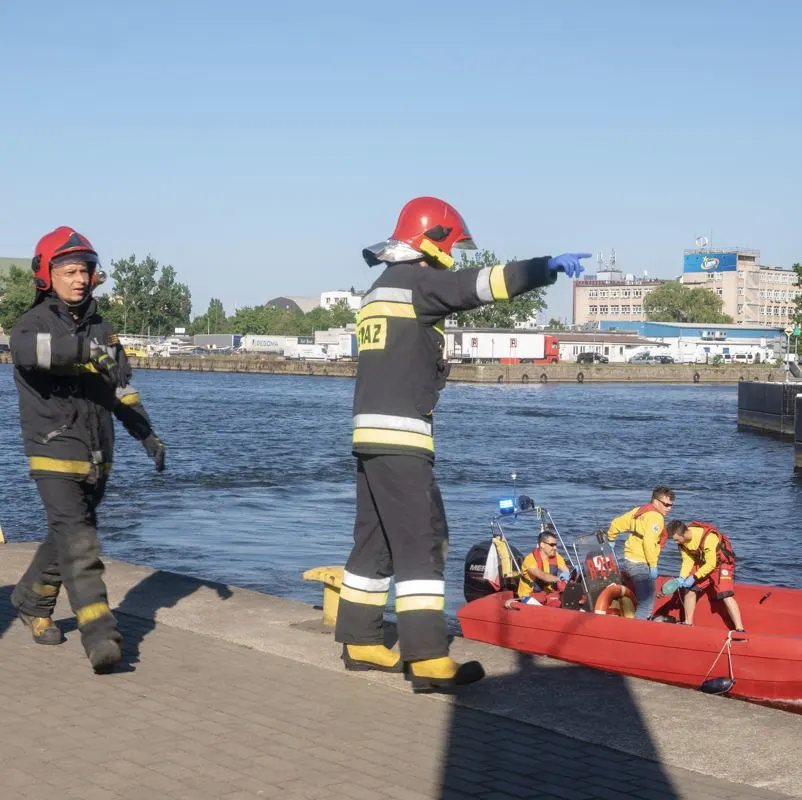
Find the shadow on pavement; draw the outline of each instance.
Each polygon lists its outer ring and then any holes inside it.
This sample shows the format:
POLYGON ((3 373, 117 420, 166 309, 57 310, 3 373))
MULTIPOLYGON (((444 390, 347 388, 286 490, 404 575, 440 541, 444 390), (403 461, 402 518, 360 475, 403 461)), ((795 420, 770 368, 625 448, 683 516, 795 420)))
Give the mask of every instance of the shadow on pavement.
MULTIPOLYGON (((178 602, 187 597, 202 587, 214 589, 222 600, 230 598, 233 593, 225 584, 208 581, 204 581, 170 572, 158 571, 152 573, 130 589, 117 607, 113 611, 118 620, 124 638, 123 647, 123 668, 139 662, 140 646, 149 633, 153 631, 156 625, 156 618, 159 610, 176 606, 178 602)), ((76 630, 76 622, 74 617, 59 624, 64 633, 76 630)))
POLYGON ((8 585, 0 587, 0 637, 1 639, 17 617, 16 611, 11 604, 11 596, 14 586, 8 585))
POLYGON ((114 611, 115 615, 125 615, 129 618, 121 621, 125 627, 124 655, 130 663, 138 661, 140 646, 143 640, 156 627, 156 617, 159 610, 174 607, 177 603, 202 587, 214 589, 222 600, 229 599, 233 593, 225 584, 200 580, 164 571, 156 571, 131 588, 114 611))
POLYGON ((570 665, 541 667, 533 656, 517 653, 515 673, 486 679, 479 684, 462 689, 452 708, 448 740, 444 749, 439 800, 449 800, 477 795, 486 800, 506 798, 564 798, 572 800, 613 799, 648 796, 657 800, 682 798, 659 762, 660 756, 623 677, 604 673, 590 673, 590 680, 598 684, 590 707, 583 707, 578 699, 588 691, 573 692, 571 687, 577 679, 587 684, 588 671, 570 665), (587 717, 586 725, 599 727, 612 743, 620 736, 639 740, 641 756, 635 756, 547 729, 568 715, 587 717), (538 716, 525 722, 487 712, 491 709, 526 709, 528 693, 536 693, 547 702, 538 704, 538 716))

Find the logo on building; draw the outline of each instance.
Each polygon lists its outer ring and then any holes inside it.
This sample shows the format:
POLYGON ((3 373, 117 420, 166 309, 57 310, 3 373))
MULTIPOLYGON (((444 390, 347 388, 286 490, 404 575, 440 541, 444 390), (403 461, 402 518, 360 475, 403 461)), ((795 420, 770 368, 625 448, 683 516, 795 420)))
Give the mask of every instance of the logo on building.
POLYGON ((701 270, 706 271, 714 270, 719 266, 720 262, 718 258, 704 256, 700 265, 701 270))

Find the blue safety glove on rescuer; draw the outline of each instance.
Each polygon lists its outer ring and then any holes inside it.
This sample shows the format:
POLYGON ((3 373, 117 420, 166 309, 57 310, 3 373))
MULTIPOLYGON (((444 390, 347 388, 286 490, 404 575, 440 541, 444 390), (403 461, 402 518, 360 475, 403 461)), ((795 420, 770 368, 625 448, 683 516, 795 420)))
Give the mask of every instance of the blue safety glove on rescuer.
POLYGON ((678 579, 678 588, 688 589, 692 587, 695 583, 695 579, 692 575, 687 577, 678 579))
POLYGON ((569 580, 570 576, 569 572, 567 571, 563 571, 558 574, 558 576, 559 580, 567 582, 569 580))
POLYGON ((650 568, 649 571, 650 578, 655 579, 658 577, 658 570, 656 566, 650 568))
POLYGON ((589 258, 593 255, 589 253, 565 253, 549 259, 548 264, 548 268, 553 272, 563 272, 570 278, 579 277, 584 270, 584 266, 580 263, 580 259, 589 258))

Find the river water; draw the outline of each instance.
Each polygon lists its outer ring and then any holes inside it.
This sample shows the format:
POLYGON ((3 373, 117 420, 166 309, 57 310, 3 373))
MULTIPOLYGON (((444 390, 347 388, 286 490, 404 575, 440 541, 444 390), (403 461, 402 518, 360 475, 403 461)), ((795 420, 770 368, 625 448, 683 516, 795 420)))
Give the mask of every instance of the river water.
MULTIPOLYGON (((794 480, 792 444, 736 431, 737 387, 694 385, 448 385, 437 408, 437 471, 452 531, 447 578, 447 609, 453 615, 462 601, 463 558, 470 546, 486 537, 497 498, 511 491, 510 472, 518 472, 518 493, 525 492, 550 510, 564 537, 591 532, 624 511, 649 500, 651 488, 660 482, 676 488, 675 516, 713 521, 731 536, 738 558, 740 580, 802 587, 802 486, 794 480)), ((134 376, 157 430, 168 445, 168 470, 159 476, 140 446, 119 425, 116 463, 99 517, 104 553, 116 558, 311 602, 320 602, 320 585, 302 582, 301 571, 312 566, 344 563, 349 551, 354 509, 354 461, 350 453, 351 379, 142 370, 134 376)), ((0 364, 0 521, 10 542, 38 539, 44 531, 44 516, 34 484, 28 478, 21 444, 12 367, 0 364)), ((535 543, 536 529, 520 524, 508 530, 511 542, 524 551, 535 543)), ((678 561, 673 545, 667 546, 660 571, 676 574, 678 561)))

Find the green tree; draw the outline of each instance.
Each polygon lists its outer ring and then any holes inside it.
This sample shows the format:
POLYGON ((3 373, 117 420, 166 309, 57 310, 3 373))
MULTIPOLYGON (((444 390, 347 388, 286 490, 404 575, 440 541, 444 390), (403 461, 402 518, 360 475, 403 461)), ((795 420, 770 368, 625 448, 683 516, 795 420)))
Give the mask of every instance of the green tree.
POLYGON ((137 261, 135 254, 127 258, 111 262, 112 270, 111 275, 114 285, 111 295, 101 306, 101 311, 106 313, 113 324, 123 333, 153 334, 160 335, 171 333, 174 328, 188 326, 191 312, 191 296, 189 288, 184 284, 177 282, 175 269, 169 265, 162 267, 149 254, 143 261, 137 261))
POLYGON ((30 269, 23 269, 12 265, 6 275, 0 278, 0 326, 4 331, 9 332, 17 320, 31 305, 34 299, 35 291, 32 275, 30 269))
POLYGON ((198 334, 231 333, 230 325, 223 306, 222 301, 217 298, 211 298, 207 311, 202 315, 196 318, 190 323, 189 330, 190 334, 198 334))
MULTIPOLYGON (((472 310, 455 314, 457 324, 464 328, 512 328, 517 323, 527 321, 546 308, 544 299, 545 289, 539 288, 518 296, 509 301, 497 302, 472 310)), ((469 257, 462 251, 460 260, 455 266, 456 270, 474 267, 489 267, 500 263, 493 251, 479 250, 469 257)))
POLYGON ((564 324, 560 319, 556 318, 551 318, 548 322, 546 326, 548 330, 557 331, 564 331, 568 329, 567 325, 564 324))
POLYGON ((675 281, 671 281, 663 284, 652 291, 643 299, 644 310, 649 321, 699 323, 704 324, 731 323, 733 318, 723 313, 723 299, 710 289, 700 287, 692 288, 675 281))

